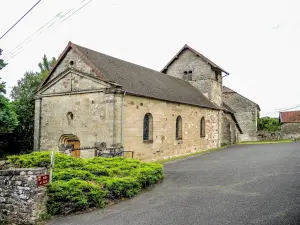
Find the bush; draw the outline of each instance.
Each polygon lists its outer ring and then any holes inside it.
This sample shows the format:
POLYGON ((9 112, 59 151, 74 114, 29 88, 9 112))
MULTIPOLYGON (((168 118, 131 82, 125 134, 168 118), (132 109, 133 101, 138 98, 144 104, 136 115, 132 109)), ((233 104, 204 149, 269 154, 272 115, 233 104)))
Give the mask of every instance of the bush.
MULTIPOLYGON (((90 159, 75 158, 59 153, 55 153, 55 166, 53 176, 53 183, 48 186, 48 194, 49 198, 47 203, 48 213, 52 215, 61 214, 66 214, 87 209, 91 207, 104 207, 107 202, 118 199, 129 198, 134 196, 141 192, 141 190, 158 182, 163 176, 162 165, 154 163, 143 163, 137 160, 128 159, 119 157, 113 158, 106 158, 98 157, 90 159)), ((49 170, 50 162, 50 152, 37 152, 29 154, 13 156, 9 156, 9 162, 20 168, 41 167, 47 167, 49 170)))
POLYGON ((53 215, 58 214, 68 214, 72 212, 83 210, 92 207, 104 207, 106 199, 107 193, 106 191, 102 189, 100 185, 90 182, 81 180, 76 178, 66 181, 61 180, 54 182, 48 186, 48 196, 49 198, 47 204, 48 213, 53 215))

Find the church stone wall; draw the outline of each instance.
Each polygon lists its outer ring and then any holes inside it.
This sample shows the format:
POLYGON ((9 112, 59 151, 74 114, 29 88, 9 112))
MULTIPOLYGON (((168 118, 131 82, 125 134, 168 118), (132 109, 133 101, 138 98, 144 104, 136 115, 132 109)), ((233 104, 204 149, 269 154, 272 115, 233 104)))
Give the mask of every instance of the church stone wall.
POLYGON ((216 81, 216 75, 209 64, 199 57, 193 52, 189 50, 184 50, 174 62, 168 67, 167 74, 178 78, 187 80, 213 102, 219 106, 221 106, 222 102, 222 78, 220 74, 218 76, 218 81, 216 81), (185 70, 189 74, 185 75, 185 70), (187 79, 190 75, 191 79, 187 79), (191 70, 191 74, 189 73, 191 70))
MULTIPOLYGON (((60 137, 64 134, 72 134, 77 136, 80 142, 80 147, 94 146, 96 142, 106 142, 108 147, 116 144, 120 144, 121 140, 121 95, 112 93, 97 92, 97 93, 74 94, 68 95, 45 97, 41 98, 41 114, 40 149, 43 150, 47 150, 58 147, 60 137), (73 119, 71 120, 67 116, 68 111, 73 113, 73 119)), ((91 157, 95 155, 93 151, 86 150, 81 152, 81 157, 91 157)))
POLYGON ((77 53, 72 49, 70 49, 60 63, 53 72, 51 76, 50 80, 54 79, 55 77, 64 71, 69 68, 71 68, 84 73, 87 74, 89 74, 93 76, 96 76, 96 74, 91 67, 87 65, 77 53), (73 64, 71 64, 71 62, 72 60, 73 64))
POLYGON ((222 112, 222 116, 221 135, 221 146, 229 145, 237 143, 241 142, 240 141, 240 133, 233 119, 232 118, 231 114, 222 112))
POLYGON ((257 139, 257 120, 258 114, 259 112, 256 104, 252 102, 240 95, 236 93, 223 93, 223 101, 227 104, 234 110, 236 111, 235 116, 242 130, 243 134, 241 134, 241 141, 256 141, 257 139))
POLYGON ((171 156, 194 152, 208 149, 218 147, 219 136, 218 133, 218 111, 209 109, 202 108, 176 103, 170 103, 158 100, 126 95, 125 100, 125 125, 124 132, 125 150, 134 151, 134 157, 140 159, 148 161, 164 158, 171 156), (153 118, 153 142, 143 142, 143 120, 146 113, 151 113, 153 118), (179 114, 182 118, 182 140, 176 140, 175 136, 176 128, 176 119, 179 114), (200 120, 204 115, 206 123, 206 133, 205 137, 200 137, 200 120))

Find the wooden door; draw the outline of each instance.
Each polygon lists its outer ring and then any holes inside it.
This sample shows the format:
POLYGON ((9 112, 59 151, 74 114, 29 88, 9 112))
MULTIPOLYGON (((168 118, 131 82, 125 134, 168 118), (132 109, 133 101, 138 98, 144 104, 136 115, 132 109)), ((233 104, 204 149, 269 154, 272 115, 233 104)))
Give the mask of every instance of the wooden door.
MULTIPOLYGON (((69 144, 73 145, 74 149, 80 148, 80 142, 76 140, 75 141, 73 140, 68 140, 68 144, 69 144)), ((79 159, 80 155, 80 150, 75 150, 73 151, 72 152, 72 156, 74 157, 78 157, 79 159)))

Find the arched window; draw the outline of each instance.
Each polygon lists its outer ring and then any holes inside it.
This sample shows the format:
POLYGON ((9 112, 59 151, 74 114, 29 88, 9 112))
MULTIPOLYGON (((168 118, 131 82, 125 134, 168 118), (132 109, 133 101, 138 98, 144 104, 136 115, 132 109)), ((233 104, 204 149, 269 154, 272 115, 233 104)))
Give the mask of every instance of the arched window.
POLYGON ((206 118, 202 117, 200 123, 200 137, 205 137, 205 119, 206 118))
POLYGON ((146 113, 148 114, 145 114, 144 118, 143 127, 143 140, 146 141, 152 141, 153 139, 153 119, 151 114, 150 113, 146 113))
POLYGON ((182 120, 181 116, 178 116, 176 120, 176 138, 177 140, 181 140, 182 138, 182 120))

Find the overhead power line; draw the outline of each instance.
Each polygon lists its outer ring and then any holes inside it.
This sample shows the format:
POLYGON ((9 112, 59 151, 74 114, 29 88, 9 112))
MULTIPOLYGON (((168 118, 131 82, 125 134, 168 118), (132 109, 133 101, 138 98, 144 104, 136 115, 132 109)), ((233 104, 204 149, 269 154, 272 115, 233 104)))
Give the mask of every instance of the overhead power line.
POLYGON ((0 38, 0 40, 8 33, 23 19, 32 9, 36 7, 36 5, 37 5, 42 1, 40 0, 34 4, 20 19, 7 30, 0 38))
POLYGON ((282 111, 291 109, 300 107, 300 104, 296 104, 298 105, 295 105, 288 107, 283 108, 275 109, 274 110, 282 111))
POLYGON ((46 30, 53 26, 56 22, 60 21, 60 23, 62 23, 71 17, 83 8, 93 0, 86 1, 88 0, 84 0, 80 2, 79 7, 72 8, 67 10, 59 12, 59 13, 43 25, 31 35, 30 36, 26 38, 12 50, 3 57, 3 59, 7 62, 14 58, 15 57, 25 49, 22 48, 31 42, 35 36, 37 36, 41 34, 46 30))

